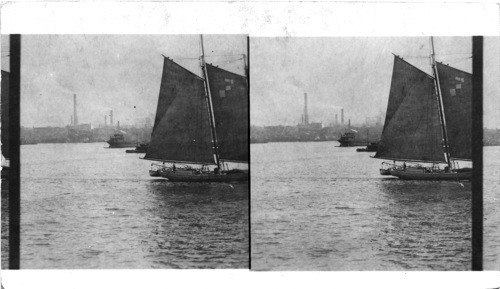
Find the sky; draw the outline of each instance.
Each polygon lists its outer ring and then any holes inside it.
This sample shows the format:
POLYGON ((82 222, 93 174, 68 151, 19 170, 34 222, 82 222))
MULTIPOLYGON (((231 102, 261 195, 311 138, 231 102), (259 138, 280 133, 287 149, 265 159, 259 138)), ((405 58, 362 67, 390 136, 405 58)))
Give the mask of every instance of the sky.
MULTIPOLYGON (((94 127, 104 124, 104 117, 113 108, 115 123, 133 124, 137 118, 154 117, 158 96, 163 62, 162 53, 200 76, 198 57, 200 53, 199 35, 164 36, 160 35, 22 35, 21 125, 31 127, 69 125, 73 111, 73 93, 77 94, 79 123, 92 123, 94 127)), ((332 37, 328 38, 280 37, 250 37, 251 125, 294 125, 300 122, 303 111, 304 92, 308 92, 310 121, 333 123, 337 113, 340 122, 340 109, 344 107, 346 123, 349 118, 353 124, 363 124, 367 118, 384 117, 388 99, 393 63, 393 52, 428 73, 432 74, 429 62, 430 42, 428 37, 332 37)), ((484 43, 484 125, 489 128, 500 128, 500 39, 486 36, 484 43)), ((204 38, 207 61, 233 72, 244 74, 244 65, 240 55, 247 52, 246 36, 209 35, 204 38)), ((472 72, 471 37, 434 37, 436 59, 468 72, 472 72)), ((2 69, 8 70, 8 37, 2 36, 2 69)))
MULTIPOLYGON (((288 38, 251 38, 250 44, 251 66, 251 125, 294 125, 301 122, 304 104, 304 92, 308 93, 309 120, 314 122, 333 123, 337 114, 340 123, 340 109, 344 108, 345 122, 351 119, 352 124, 364 124, 367 117, 373 119, 380 115, 384 119, 388 99, 394 59, 393 53, 402 57, 425 72, 432 74, 429 57, 430 51, 430 37, 388 37, 374 38, 366 37, 288 38)), ((500 77, 499 42, 498 38, 486 38, 484 42, 484 102, 484 122, 486 127, 500 127, 500 104, 498 98, 500 91, 498 81, 500 77)), ((472 42, 470 37, 434 37, 436 60, 468 72, 472 72, 472 42)))
MULTIPOLYGON (((201 75, 201 70, 198 59, 201 54, 199 35, 164 36, 160 35, 22 35, 21 48, 21 125, 26 127, 63 126, 70 124, 73 108, 73 94, 77 94, 78 123, 90 123, 95 127, 104 124, 104 116, 113 110, 114 123, 133 124, 139 119, 149 117, 154 119, 159 92, 163 63, 163 54, 194 73, 201 75)), ((207 35, 203 37, 207 62, 236 73, 244 75, 244 67, 243 54, 247 54, 247 37, 243 35, 226 36, 214 35, 207 35)), ((2 37, 2 69, 8 70, 8 63, 4 57, 7 37, 2 37)))

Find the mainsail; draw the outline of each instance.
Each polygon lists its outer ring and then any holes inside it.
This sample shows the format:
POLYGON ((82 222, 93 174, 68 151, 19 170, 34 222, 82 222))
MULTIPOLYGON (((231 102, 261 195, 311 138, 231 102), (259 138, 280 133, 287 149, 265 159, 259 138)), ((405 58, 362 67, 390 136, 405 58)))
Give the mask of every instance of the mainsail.
POLYGON ((451 158, 470 160, 472 152, 471 141, 472 97, 472 74, 459 70, 438 62, 436 64, 439 76, 440 83, 447 129, 450 155, 451 158))
POLYGON ((443 147, 443 139, 438 110, 438 104, 433 77, 420 70, 399 57, 395 56, 388 106, 383 132, 375 158, 399 160, 409 160, 425 162, 446 162, 443 147))
POLYGON ((213 164, 214 160, 212 146, 212 140, 210 132, 208 110, 203 79, 187 70, 168 58, 164 58, 164 64, 156 116, 151 139, 145 159, 166 161, 213 164))
POLYGON ((243 76, 224 70, 207 63, 207 74, 212 98, 219 153, 221 159, 225 160, 241 162, 248 162, 249 147, 248 134, 249 127, 248 120, 248 86, 247 79, 243 76))

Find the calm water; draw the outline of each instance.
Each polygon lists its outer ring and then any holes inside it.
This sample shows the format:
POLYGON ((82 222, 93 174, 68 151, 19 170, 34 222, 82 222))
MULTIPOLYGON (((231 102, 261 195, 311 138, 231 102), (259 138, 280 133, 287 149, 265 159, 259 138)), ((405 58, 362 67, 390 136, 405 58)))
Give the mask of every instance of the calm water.
POLYGON ((138 154, 126 154, 124 149, 106 149, 104 143, 88 144, 41 144, 21 147, 21 217, 21 268, 248 268, 249 257, 248 220, 248 184, 172 184, 163 179, 149 177, 148 170, 151 162, 139 159, 138 154))
POLYGON ((380 160, 369 158, 374 153, 357 153, 355 148, 339 148, 337 142, 306 143, 272 143, 251 145, 252 170, 251 219, 252 269, 263 270, 469 270, 471 265, 471 183, 406 181, 379 176, 380 160))
POLYGON ((495 147, 484 147, 484 168, 483 179, 484 201, 484 232, 483 239, 484 253, 483 268, 486 270, 500 270, 500 146, 495 147))

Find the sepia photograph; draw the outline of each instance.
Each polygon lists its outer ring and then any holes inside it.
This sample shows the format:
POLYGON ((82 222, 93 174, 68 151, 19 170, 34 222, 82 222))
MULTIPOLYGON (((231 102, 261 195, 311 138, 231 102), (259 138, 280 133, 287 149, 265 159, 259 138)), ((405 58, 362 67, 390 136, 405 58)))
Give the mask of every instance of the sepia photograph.
MULTIPOLYGON (((248 78, 248 37, 243 35, 21 35, 20 158, 21 225, 20 267, 24 269, 201 268, 249 268, 249 207, 248 78)), ((9 159, 8 140, 2 140, 2 268, 8 268, 8 205, 9 159)), ((2 88, 9 79, 9 36, 2 37, 2 88)), ((9 90, 2 89, 2 139, 4 135, 3 117, 8 113, 8 105, 3 105, 4 95, 9 90)))
MULTIPOLYGON (((278 37, 274 38, 251 38, 251 161, 252 165, 251 220, 252 270, 471 270, 472 258, 471 236, 472 224, 471 184, 472 174, 472 37, 350 37, 336 38, 278 37)), ((500 141, 498 118, 490 117, 484 120, 485 134, 485 167, 485 202, 489 204, 485 212, 487 233, 485 237, 492 245, 486 248, 485 268, 498 268, 500 258, 497 245, 499 241, 498 204, 495 194, 499 184, 498 166, 493 160, 498 158, 500 141)), ((497 38, 487 38, 485 42, 485 62, 484 95, 499 96, 499 43, 497 38)), ((494 101, 494 114, 498 116, 498 100, 494 101)))

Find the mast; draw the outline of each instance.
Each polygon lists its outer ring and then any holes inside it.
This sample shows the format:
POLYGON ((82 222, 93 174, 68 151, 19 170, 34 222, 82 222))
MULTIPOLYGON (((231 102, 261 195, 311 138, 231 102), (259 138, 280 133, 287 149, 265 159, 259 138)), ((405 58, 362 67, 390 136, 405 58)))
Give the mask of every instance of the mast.
POLYGON ((444 155, 445 153, 445 159, 447 163, 449 168, 451 169, 451 163, 449 151, 449 147, 445 115, 443 103, 443 99, 442 97, 438 71, 436 66, 434 46, 433 38, 432 35, 430 39, 431 43, 431 63, 434 75, 435 86, 436 92, 438 99, 439 112, 441 127, 443 138, 443 145, 445 150, 444 155))
POLYGON ((245 76, 247 77, 247 80, 249 76, 249 72, 248 67, 246 54, 242 54, 243 59, 244 63, 245 76))
POLYGON ((205 94, 207 98, 207 107, 208 105, 210 124, 212 137, 213 151, 215 158, 216 163, 219 170, 219 172, 221 167, 220 164, 220 159, 218 149, 217 137, 215 125, 215 119, 213 111, 213 106, 208 77, 205 60, 203 41, 203 35, 200 34, 202 55, 201 56, 201 65, 203 72, 206 92, 205 94))

